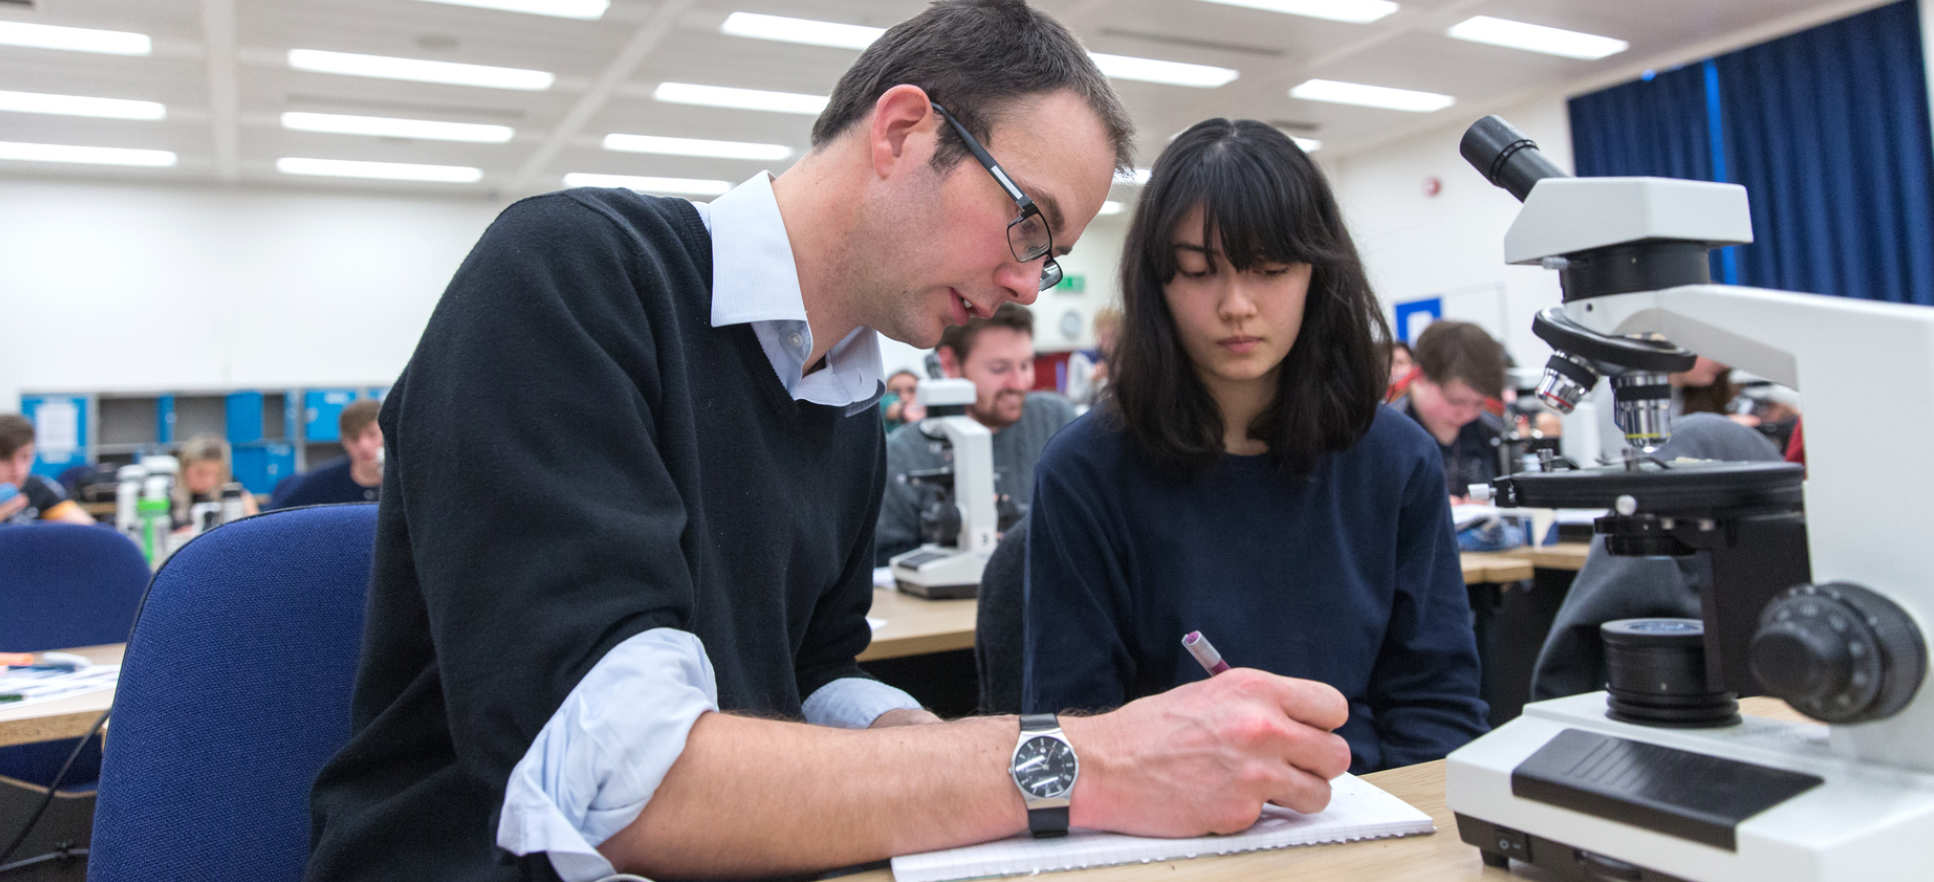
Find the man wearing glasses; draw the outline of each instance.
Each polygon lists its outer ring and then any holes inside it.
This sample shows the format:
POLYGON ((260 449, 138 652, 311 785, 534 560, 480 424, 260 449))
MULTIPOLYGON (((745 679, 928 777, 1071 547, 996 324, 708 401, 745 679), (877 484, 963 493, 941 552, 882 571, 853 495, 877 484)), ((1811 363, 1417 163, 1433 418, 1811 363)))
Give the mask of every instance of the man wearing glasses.
POLYGON ((1126 164, 1131 127, 1106 81, 1067 31, 1016 0, 943 0, 877 39, 842 77, 813 131, 811 152, 776 179, 762 173, 707 206, 620 191, 580 190, 527 199, 504 211, 457 271, 381 413, 388 457, 350 740, 317 777, 309 879, 596 880, 618 871, 681 877, 805 872, 1034 830, 1045 835, 1075 825, 1172 836, 1242 829, 1267 800, 1315 811, 1348 761, 1341 695, 1322 685, 1242 669, 1091 717, 936 719, 905 694, 865 677, 853 660, 870 640, 872 533, 883 485, 877 333, 931 347, 945 327, 1036 296, 1102 205, 1114 169, 1126 164))

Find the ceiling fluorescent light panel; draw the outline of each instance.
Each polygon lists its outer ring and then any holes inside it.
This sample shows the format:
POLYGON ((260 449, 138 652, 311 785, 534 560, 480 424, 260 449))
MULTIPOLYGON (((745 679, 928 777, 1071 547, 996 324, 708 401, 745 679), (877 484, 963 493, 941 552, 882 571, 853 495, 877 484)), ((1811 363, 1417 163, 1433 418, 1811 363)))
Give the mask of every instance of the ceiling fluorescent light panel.
POLYGON ((582 20, 596 20, 601 18, 609 6, 609 0, 426 0, 434 3, 517 13, 533 14, 582 20))
POLYGON ((314 72, 529 91, 542 91, 550 88, 556 78, 550 72, 513 68, 307 49, 291 49, 286 55, 291 68, 314 72))
POLYGON ((1346 104, 1409 112, 1433 112, 1455 104, 1455 97, 1436 93, 1322 79, 1310 79, 1292 88, 1289 93, 1291 97, 1307 100, 1346 104))
POLYGON ((145 34, 129 32, 45 25, 13 21, 0 21, 0 44, 33 48, 127 55, 151 55, 151 38, 145 34))
POLYGON ((281 115, 281 123, 286 129, 327 133, 482 143, 506 143, 514 136, 514 130, 508 126, 309 112, 286 112, 281 115))
POLYGON ((1385 0, 1202 0, 1205 2, 1350 23, 1370 23, 1397 12, 1399 4, 1385 0))
POLYGON ((276 160, 276 169, 284 174, 360 178, 388 180, 404 180, 458 183, 470 183, 482 179, 481 169, 473 167, 390 162, 356 161, 301 157, 281 157, 276 160))
POLYGON ((1465 20, 1450 28, 1446 34, 1457 39, 1583 60, 1596 60, 1625 51, 1630 44, 1622 40, 1597 35, 1485 16, 1477 16, 1465 20))
POLYGON ((826 96, 673 82, 663 82, 653 92, 654 99, 665 102, 740 109, 815 115, 821 112, 829 100, 826 96))
POLYGON ((158 120, 166 117, 165 106, 159 102, 12 91, 0 91, 0 111, 138 120, 158 120))
POLYGON ((564 175, 563 181, 566 187, 621 187, 645 192, 699 195, 721 195, 732 188, 728 182, 721 180, 603 174, 575 172, 564 175))

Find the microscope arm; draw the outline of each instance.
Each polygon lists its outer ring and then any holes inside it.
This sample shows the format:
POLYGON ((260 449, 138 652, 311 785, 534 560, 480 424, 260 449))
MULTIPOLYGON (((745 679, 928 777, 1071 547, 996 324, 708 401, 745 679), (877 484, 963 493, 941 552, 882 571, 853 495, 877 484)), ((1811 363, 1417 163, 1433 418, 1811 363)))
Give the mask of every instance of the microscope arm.
POLYGON ((953 464, 954 499, 961 512, 961 526, 958 547, 965 551, 991 553, 996 543, 998 522, 994 490, 994 470, 989 429, 970 417, 950 416, 932 420, 952 448, 953 464))
MULTIPOLYGON (((1811 563, 1816 582, 1847 580, 1883 593, 1910 613, 1923 634, 1934 633, 1934 583, 1927 578, 1928 519, 1921 510, 1934 499, 1934 468, 1926 467, 1927 443, 1934 435, 1934 308, 1715 285, 1690 285, 1656 291, 1604 296, 1568 302, 1564 311, 1580 323, 1606 334, 1658 333, 1684 348, 1804 391, 1808 474, 1805 496, 1811 563)), ((1923 695, 1894 719, 1832 729, 1836 750, 1934 771, 1934 695, 1923 695)))

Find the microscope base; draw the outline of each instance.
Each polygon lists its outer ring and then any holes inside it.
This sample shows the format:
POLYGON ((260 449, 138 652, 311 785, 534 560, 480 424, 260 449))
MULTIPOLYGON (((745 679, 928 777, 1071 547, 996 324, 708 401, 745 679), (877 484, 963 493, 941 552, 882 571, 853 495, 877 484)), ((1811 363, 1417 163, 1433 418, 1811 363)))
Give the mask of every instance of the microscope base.
POLYGON ((988 556, 974 552, 929 544, 917 549, 894 556, 890 561, 891 570, 898 588, 901 592, 930 599, 963 599, 976 597, 980 581, 988 556))
POLYGON ((1478 847, 1485 863, 1497 866, 1516 860, 1544 868, 1562 879, 1699 880, 1903 880, 1928 878, 1934 830, 1934 775, 1852 760, 1831 752, 1825 725, 1747 718, 1735 725, 1704 729, 1670 729, 1617 722, 1606 717, 1602 691, 1527 705, 1522 716, 1450 754, 1446 764, 1447 803, 1457 817, 1460 839, 1478 847))

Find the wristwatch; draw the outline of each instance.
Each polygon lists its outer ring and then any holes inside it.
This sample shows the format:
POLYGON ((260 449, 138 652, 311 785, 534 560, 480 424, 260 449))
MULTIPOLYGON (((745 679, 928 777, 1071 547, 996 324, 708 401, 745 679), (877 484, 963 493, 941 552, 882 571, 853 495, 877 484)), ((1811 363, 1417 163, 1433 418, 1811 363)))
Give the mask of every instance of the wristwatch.
POLYGON ((1060 727, 1055 713, 1021 715, 1019 736, 1010 761, 1010 775, 1023 796, 1028 810, 1029 829, 1036 838, 1066 835, 1069 824, 1069 807, 1073 788, 1079 772, 1079 763, 1073 747, 1060 727))

